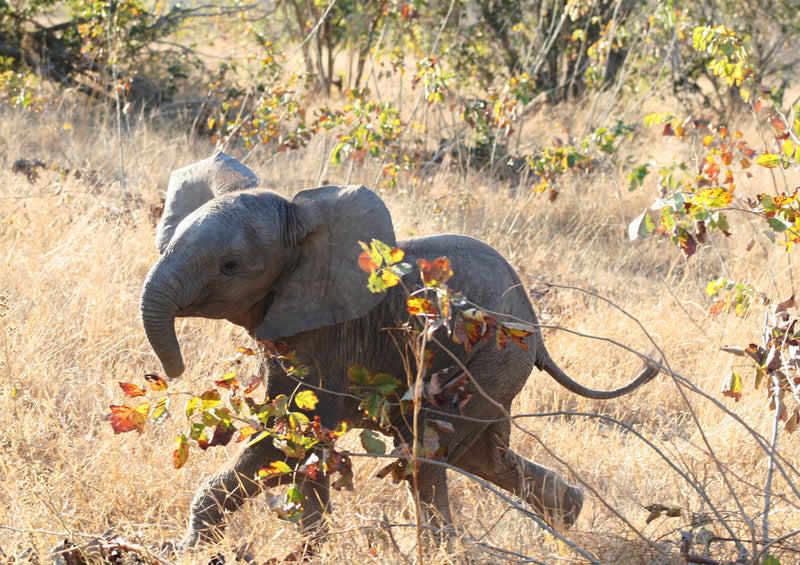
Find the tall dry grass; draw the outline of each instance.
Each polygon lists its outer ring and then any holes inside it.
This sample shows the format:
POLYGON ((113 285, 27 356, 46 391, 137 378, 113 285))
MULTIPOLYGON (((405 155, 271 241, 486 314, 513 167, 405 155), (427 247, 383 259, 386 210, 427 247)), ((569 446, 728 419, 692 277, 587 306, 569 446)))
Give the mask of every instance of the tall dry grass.
MULTIPOLYGON (((0 346, 0 549, 17 557, 32 548, 44 560, 63 532, 99 534, 111 528, 130 540, 152 547, 181 536, 193 492, 202 479, 236 451, 236 446, 193 455, 181 471, 171 468, 172 440, 181 426, 181 407, 166 424, 150 426, 143 435, 114 435, 104 419, 109 405, 123 400, 118 384, 159 368, 138 321, 138 297, 144 276, 155 258, 153 208, 161 201, 170 170, 210 155, 213 144, 168 121, 132 118, 123 136, 124 187, 112 116, 69 103, 48 114, 28 115, 4 110, 0 122, 0 346), (82 172, 81 177, 41 167, 34 181, 10 170, 19 157, 82 172)), ((790 291, 791 268, 782 252, 761 244, 746 252, 747 241, 759 235, 744 221, 730 240, 715 239, 689 261, 661 241, 628 242, 625 227, 650 201, 652 193, 626 191, 623 170, 611 167, 573 179, 554 203, 480 174, 438 169, 416 187, 381 193, 393 213, 399 237, 454 231, 482 238, 500 250, 523 275, 543 323, 613 340, 643 352, 651 347, 640 321, 664 353, 669 366, 720 402, 720 380, 736 360, 718 350, 720 346, 758 341, 760 306, 744 320, 731 315, 708 317, 704 284, 722 274, 754 283, 777 298, 790 291), (596 295, 609 299, 632 315, 628 318, 596 295), (566 287, 546 287, 535 276, 566 287)), ((691 483, 698 484, 744 540, 748 533, 736 500, 759 529, 768 456, 727 413, 664 375, 627 398, 595 403, 567 393, 543 374, 534 373, 516 402, 513 413, 521 415, 512 440, 517 452, 559 471, 587 492, 583 515, 566 537, 604 563, 678 563, 677 544, 693 513, 711 512, 691 483), (652 502, 681 508, 685 516, 644 523, 652 502), (604 414, 631 428, 620 427, 610 420, 578 413, 604 414), (689 475, 690 482, 676 473, 665 457, 689 475), (734 491, 723 482, 723 469, 734 491)), ((373 478, 382 461, 356 460, 356 491, 336 493, 329 537, 320 549, 319 562, 396 563, 413 557, 413 509, 404 487, 373 478)), ((514 563, 529 558, 549 564, 584 561, 504 501, 463 477, 451 473, 451 499, 461 539, 428 555, 429 563, 514 563)), ((612 388, 629 380, 640 361, 619 347, 564 331, 544 330, 550 354, 576 379, 595 388, 612 388)), ((226 542, 197 556, 177 558, 180 562, 205 562, 212 550, 230 554, 241 542, 249 542, 259 562, 286 554, 298 537, 293 528, 273 518, 258 498, 232 517, 226 542)), ((186 319, 177 325, 189 369, 178 389, 195 390, 217 370, 213 364, 250 339, 228 323, 186 319)), ((263 148, 249 154, 233 149, 270 187, 286 195, 314 183, 326 154, 319 146, 272 157, 263 148)), ((766 438, 772 426, 760 392, 747 388, 742 403, 722 402, 766 438)), ((799 502, 779 477, 772 489, 788 499, 776 503, 770 522, 776 534, 800 529, 799 502)), ((559 131, 552 114, 544 109, 523 133, 533 143, 559 131)), ((656 152, 680 151, 655 135, 630 151, 638 160, 656 152)), ((797 436, 780 435, 780 450, 795 467, 800 466, 797 436)), ((369 164, 353 169, 349 181, 373 186, 377 168, 369 164)), ((329 167, 325 180, 343 183, 346 170, 329 167)), ((711 556, 731 555, 731 542, 717 542, 711 556)), ((722 538, 730 535, 715 518, 707 528, 722 538)), ((799 557, 783 553, 783 564, 799 557)))

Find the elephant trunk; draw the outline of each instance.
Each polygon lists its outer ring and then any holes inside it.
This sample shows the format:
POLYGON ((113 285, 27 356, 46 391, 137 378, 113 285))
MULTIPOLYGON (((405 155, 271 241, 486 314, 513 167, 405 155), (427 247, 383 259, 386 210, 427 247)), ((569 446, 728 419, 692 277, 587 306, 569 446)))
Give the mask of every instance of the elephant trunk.
POLYGON ((182 374, 185 368, 179 344, 175 332, 174 325, 176 314, 180 309, 178 297, 180 285, 169 281, 175 277, 167 276, 167 270, 162 261, 155 265, 148 275, 143 288, 140 303, 141 316, 146 336, 150 344, 160 361, 167 376, 171 378, 176 378, 182 374))

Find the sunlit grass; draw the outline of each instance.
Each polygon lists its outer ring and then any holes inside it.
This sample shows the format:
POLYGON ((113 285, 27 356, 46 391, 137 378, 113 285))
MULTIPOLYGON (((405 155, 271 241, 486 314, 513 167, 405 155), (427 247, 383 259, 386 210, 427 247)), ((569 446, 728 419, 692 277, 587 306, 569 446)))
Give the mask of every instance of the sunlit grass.
MULTIPOLYGON (((4 145, 0 175, 0 439, 0 548, 10 556, 34 547, 43 557, 61 538, 49 532, 103 533, 111 527, 126 538, 154 548, 181 536, 193 492, 205 476, 234 454, 236 447, 194 453, 183 470, 172 469, 171 444, 182 423, 181 407, 166 424, 149 427, 143 435, 114 435, 104 418, 109 405, 124 400, 116 383, 159 369, 138 320, 138 297, 145 274, 155 258, 153 209, 159 205, 170 170, 208 156, 214 150, 209 139, 186 136, 162 123, 135 122, 123 135, 124 187, 116 132, 102 116, 86 121, 80 107, 66 107, 39 117, 3 111, 0 132, 4 145), (16 158, 45 162, 34 181, 10 170, 16 158)), ((745 320, 731 315, 709 317, 705 283, 727 272, 768 290, 774 276, 778 293, 788 293, 791 270, 781 252, 744 248, 755 232, 744 222, 729 241, 716 240, 688 261, 666 243, 627 241, 627 223, 642 211, 653 195, 627 192, 623 169, 573 177, 555 202, 484 176, 440 169, 415 186, 381 192, 393 215, 399 237, 459 231, 486 240, 508 257, 531 289, 542 323, 614 340, 645 353, 652 347, 637 323, 594 295, 577 289, 545 286, 533 277, 606 296, 640 322, 665 354, 669 366, 719 401, 721 380, 736 360, 718 350, 720 346, 758 341, 760 306, 745 320)), ((692 513, 709 513, 708 505, 634 430, 688 472, 743 536, 747 528, 734 515, 738 510, 709 449, 727 472, 748 515, 760 519, 767 457, 732 419, 709 402, 689 393, 693 415, 673 380, 666 374, 628 397, 600 403, 574 397, 542 373, 534 373, 515 403, 514 413, 530 415, 519 420, 512 444, 519 453, 558 470, 588 493, 583 514, 567 537, 606 563, 660 563, 656 549, 634 530, 673 554, 692 513), (652 502, 681 508, 686 516, 645 522, 652 502), (554 410, 605 414, 632 427, 630 432, 606 419, 581 415, 535 415, 554 410)), ((355 492, 335 493, 330 532, 320 551, 320 562, 396 563, 414 554, 413 507, 404 487, 373 478, 382 461, 357 460, 355 492)), ((513 508, 464 477, 451 475, 451 499, 460 539, 428 556, 431 563, 463 562, 465 556, 487 563, 507 562, 475 542, 550 563, 579 561, 570 551, 513 508)), ((613 388, 630 380, 640 361, 618 346, 546 328, 544 337, 553 358, 575 379, 594 388, 613 388)), ((177 389, 192 390, 216 370, 213 363, 252 341, 241 330, 221 321, 185 320, 177 328, 189 367, 177 389)), ((292 526, 275 520, 258 498, 233 516, 223 552, 248 541, 259 562, 288 554, 298 537, 292 526)), ((313 183, 327 154, 321 143, 268 159, 262 149, 249 155, 232 148, 273 189, 287 195, 313 183)), ((761 392, 746 388, 742 403, 723 402, 766 437, 772 425, 761 392)), ((798 508, 779 502, 771 519, 777 533, 800 528, 798 508)), ((353 168, 348 182, 373 185, 377 168, 368 164, 353 168)), ((530 123, 524 135, 543 139, 556 133, 542 115, 530 123)), ((796 436, 781 436, 782 453, 796 466, 800 465, 796 436)), ((343 183, 346 169, 329 167, 325 181, 343 183)), ((724 538, 729 534, 714 521, 708 528, 724 538)), ((775 492, 788 492, 779 479, 775 492)))

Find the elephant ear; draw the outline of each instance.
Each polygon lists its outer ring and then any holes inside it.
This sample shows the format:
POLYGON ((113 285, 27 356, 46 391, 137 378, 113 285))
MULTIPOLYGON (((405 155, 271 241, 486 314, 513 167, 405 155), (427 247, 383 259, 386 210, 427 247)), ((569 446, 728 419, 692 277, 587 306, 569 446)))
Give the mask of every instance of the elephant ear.
POLYGON ((220 151, 209 158, 176 170, 171 173, 164 206, 164 212, 157 228, 156 243, 159 253, 163 254, 172 238, 177 227, 183 219, 205 203, 221 194, 254 188, 259 184, 259 180, 251 170, 229 155, 220 151))
POLYGON ((256 334, 258 339, 275 339, 353 319, 366 314, 384 298, 384 294, 374 294, 367 289, 368 275, 358 266, 358 258, 362 250, 359 241, 368 243, 374 238, 394 247, 395 237, 390 213, 381 198, 364 186, 327 186, 301 191, 293 198, 292 203, 296 213, 298 228, 296 233, 299 249, 299 256, 296 267, 283 278, 256 334))

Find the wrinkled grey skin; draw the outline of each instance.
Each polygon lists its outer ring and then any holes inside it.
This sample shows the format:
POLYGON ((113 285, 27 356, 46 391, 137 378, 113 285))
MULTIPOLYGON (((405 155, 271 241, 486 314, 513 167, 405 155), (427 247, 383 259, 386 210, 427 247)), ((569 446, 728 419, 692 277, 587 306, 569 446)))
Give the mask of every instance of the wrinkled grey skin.
MULTIPOLYGON (((177 172, 194 191, 168 191, 167 209, 186 211, 186 218, 173 217, 169 229, 159 226, 158 241, 163 254, 148 273, 140 302, 146 335, 169 377, 178 377, 185 369, 174 329, 175 316, 225 318, 245 328, 253 337, 285 342, 309 370, 305 384, 317 390, 320 401, 316 411, 325 426, 334 427, 343 419, 364 427, 357 401, 348 395, 347 367, 361 364, 373 373, 386 372, 402 379, 406 375, 407 333, 400 328, 409 321, 402 285, 374 295, 366 289, 367 275, 358 267, 359 241, 379 240, 404 249, 406 262, 448 256, 455 274, 448 284, 485 309, 537 324, 537 318, 519 278, 507 262, 490 246, 466 236, 442 235, 395 242, 391 218, 380 197, 363 187, 323 187, 301 191, 290 201, 272 192, 260 190, 219 191, 205 186, 209 159, 196 165, 199 178, 194 179, 192 165, 177 172)), ((451 421, 456 432, 439 436, 447 451, 446 462, 478 476, 526 500, 538 514, 555 527, 570 527, 580 514, 584 494, 553 472, 518 455, 509 448, 510 422, 503 416, 535 367, 546 372, 571 391, 590 398, 611 398, 625 394, 656 376, 657 370, 647 366, 631 384, 613 391, 595 391, 579 385, 560 370, 548 354, 538 330, 526 338, 528 352, 513 343, 500 350, 492 343, 479 343, 469 353, 440 332, 435 335, 451 354, 434 347, 431 372, 453 367, 452 379, 461 373, 451 356, 455 356, 492 400, 483 397, 475 383, 468 386, 474 397, 460 410, 448 402, 434 418, 451 421), (461 410, 471 420, 459 420, 461 410)), ((208 478, 197 492, 191 507, 190 525, 183 546, 220 538, 225 512, 237 509, 246 499, 280 481, 257 482, 260 467, 287 457, 266 439, 245 448, 230 465, 208 478)), ((451 522, 445 471, 439 466, 424 463, 418 474, 419 498, 435 511, 431 517, 442 526, 451 522)), ((307 499, 302 526, 307 529, 317 527, 330 499, 328 480, 307 480, 300 487, 307 499)), ((265 362, 268 396, 293 393, 297 383, 277 367, 265 362)), ((400 414, 392 416, 398 443, 411 441, 400 414)), ((217 155, 213 158, 237 174, 248 170, 235 160, 217 155)), ((418 288, 420 281, 417 271, 404 277, 405 288, 418 288)))

